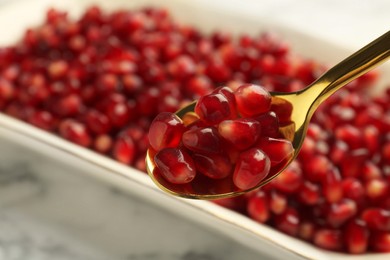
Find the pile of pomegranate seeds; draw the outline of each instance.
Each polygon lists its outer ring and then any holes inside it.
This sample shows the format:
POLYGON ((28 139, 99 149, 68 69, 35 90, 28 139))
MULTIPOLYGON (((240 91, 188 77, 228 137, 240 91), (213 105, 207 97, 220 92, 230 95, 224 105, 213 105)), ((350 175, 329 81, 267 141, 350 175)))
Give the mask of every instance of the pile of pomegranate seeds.
MULTIPOLYGON (((0 48, 0 110, 7 114, 59 135, 73 142, 110 156, 123 163, 145 170, 144 158, 148 143, 148 131, 151 121, 161 112, 175 112, 182 104, 210 93, 214 87, 227 85, 233 89, 245 82, 262 85, 269 91, 296 91, 309 84, 323 72, 324 66, 293 54, 286 43, 270 34, 232 37, 228 34, 219 32, 207 35, 192 27, 179 24, 163 9, 149 8, 131 11, 122 10, 106 14, 97 7, 91 7, 77 20, 69 18, 66 13, 52 9, 47 12, 45 23, 36 28, 28 29, 20 42, 12 46, 0 48)), ((217 202, 286 233, 327 249, 355 253, 390 251, 390 229, 388 224, 390 216, 390 89, 372 99, 365 93, 372 88, 377 74, 369 73, 352 82, 348 88, 341 91, 316 113, 298 160, 273 182, 260 190, 247 195, 217 202)), ((266 114, 261 117, 267 128, 262 127, 262 133, 271 136, 275 135, 273 114, 266 114)), ((279 123, 286 119, 279 113, 279 123)))
POLYGON ((277 167, 276 171, 285 166, 292 156, 294 151, 292 143, 277 136, 266 134, 273 133, 278 133, 279 124, 277 115, 271 111, 271 96, 269 92, 259 85, 251 84, 245 84, 238 87, 234 93, 229 87, 220 87, 205 96, 200 97, 195 106, 195 114, 192 114, 192 120, 185 123, 174 114, 166 112, 162 113, 155 118, 150 127, 149 136, 152 152, 156 166, 154 174, 159 174, 172 184, 188 184, 196 178, 196 173, 203 174, 202 182, 210 182, 214 179, 223 179, 230 176, 235 187, 241 190, 251 189, 258 185, 270 172, 272 167, 277 167), (274 121, 265 121, 263 118, 273 116, 274 121), (262 128, 266 129, 263 134, 262 128))

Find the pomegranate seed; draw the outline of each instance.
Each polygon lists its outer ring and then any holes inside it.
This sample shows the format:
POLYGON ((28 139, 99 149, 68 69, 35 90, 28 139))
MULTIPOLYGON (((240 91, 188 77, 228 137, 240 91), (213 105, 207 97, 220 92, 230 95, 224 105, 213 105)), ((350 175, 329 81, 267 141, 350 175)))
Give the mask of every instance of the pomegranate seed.
POLYGON ((257 85, 251 84, 246 84, 241 86, 235 91, 235 95, 237 104, 237 109, 242 115, 247 117, 251 116, 255 116, 269 111, 271 104, 271 95, 262 87, 257 85))
POLYGON ((84 124, 72 119, 66 119, 61 122, 59 126, 59 131, 60 135, 66 139, 79 145, 87 147, 90 146, 91 142, 91 138, 84 124))
POLYGON ((322 182, 322 190, 325 198, 329 203, 338 202, 343 196, 343 190, 340 173, 339 172, 337 168, 334 168, 328 172, 324 178, 322 182))
POLYGON ((371 200, 375 200, 377 201, 385 198, 388 196, 390 188, 388 183, 386 180, 382 179, 371 179, 366 183, 365 188, 367 197, 371 199, 371 200))
POLYGON ((329 157, 330 157, 331 161, 338 165, 339 164, 346 158, 348 149, 349 149, 347 144, 345 142, 338 140, 337 140, 331 149, 329 157))
POLYGON ((370 241, 373 248, 376 252, 390 252, 390 232, 374 232, 376 233, 372 234, 370 241))
POLYGON ((108 133, 111 129, 109 118, 105 115, 96 110, 91 110, 86 113, 85 118, 85 124, 87 125, 88 129, 92 132, 96 134, 104 134, 108 133))
POLYGON ((367 225, 370 229, 382 231, 390 231, 390 211, 378 208, 370 208, 363 211, 362 216, 363 220, 367 223, 367 225))
POLYGON ((216 89, 211 93, 216 94, 221 94, 227 98, 230 108, 231 114, 231 118, 236 118, 237 116, 236 101, 235 96, 233 91, 230 87, 224 86, 225 87, 220 87, 216 89))
POLYGON ((271 104, 271 106, 270 110, 275 112, 275 113, 277 116, 280 123, 280 124, 289 123, 290 123, 291 119, 292 111, 292 104, 289 102, 282 100, 278 100, 278 101, 271 104))
POLYGON ((320 182, 324 179, 328 172, 332 170, 332 163, 324 156, 320 155, 316 155, 309 161, 304 163, 303 165, 304 173, 306 178, 311 181, 316 182, 320 182))
POLYGON ((300 201, 304 204, 309 205, 314 205, 318 203, 321 197, 320 196, 320 187, 316 184, 308 181, 304 181, 298 192, 298 196, 300 201))
POLYGON ((55 61, 49 64, 47 69, 48 71, 49 76, 54 79, 56 79, 61 78, 65 76, 69 68, 69 66, 67 62, 63 60, 58 60, 60 61, 55 61))
POLYGON ((220 94, 208 94, 210 95, 203 96, 199 99, 195 107, 195 111, 199 118, 208 124, 211 125, 217 124, 224 120, 231 119, 235 113, 235 111, 232 111, 228 99, 224 95, 220 94))
POLYGON ((276 215, 274 219, 275 221, 275 227, 279 230, 292 236, 297 236, 297 235, 299 231, 299 227, 300 221, 299 216, 296 210, 292 208, 287 208, 282 214, 278 215, 276 215))
POLYGON ((287 206, 287 197, 281 193, 274 191, 270 193, 269 203, 269 207, 272 212, 277 215, 282 213, 286 210, 287 206))
POLYGON ((183 133, 182 140, 184 146, 191 150, 195 152, 202 153, 220 153, 222 144, 221 142, 221 138, 219 137, 217 129, 213 127, 206 127, 204 128, 197 128, 188 130, 183 133))
POLYGON ((316 229, 316 228, 315 224, 309 221, 301 221, 298 232, 298 237, 299 237, 304 240, 308 241, 312 241, 313 240, 316 229))
POLYGON ((257 140, 260 135, 260 123, 252 119, 244 118, 240 118, 232 120, 226 120, 221 122, 218 127, 218 131, 220 135, 231 143, 236 147, 241 150, 246 149, 252 146, 257 140))
POLYGON ((348 252, 352 253, 353 254, 361 254, 366 252, 368 248, 369 231, 368 230, 365 223, 362 221, 357 219, 353 219, 346 227, 345 234, 345 241, 347 248, 348 252))
POLYGON ((12 99, 14 95, 14 88, 11 83, 7 80, 0 77, 0 101, 7 101, 12 99))
POLYGON ((175 78, 181 80, 185 78, 187 78, 195 74, 196 70, 196 66, 192 58, 186 55, 181 55, 183 56, 180 56, 168 63, 167 68, 169 73, 175 78))
POLYGON ((149 132, 149 140, 151 147, 157 151, 163 148, 172 147, 177 147, 181 141, 181 137, 184 131, 184 126, 180 118, 178 118, 175 114, 171 113, 161 113, 152 121, 149 132))
POLYGON ((351 199, 359 203, 360 202, 362 201, 365 196, 365 190, 361 182, 358 180, 354 178, 347 178, 343 180, 342 179, 343 195, 346 199, 347 198, 351 199))
POLYGON ((211 92, 212 90, 212 83, 210 79, 206 76, 202 75, 198 75, 190 78, 185 86, 186 88, 186 92, 191 95, 193 95, 194 98, 198 98, 207 94, 211 92))
POLYGON ((267 138, 262 138, 259 143, 259 148, 263 150, 269 157, 271 161, 271 166, 273 166, 279 164, 288 160, 293 156, 294 150, 292 143, 286 140, 281 139, 267 138))
POLYGON ((93 146, 96 151, 103 154, 106 154, 111 150, 113 142, 111 137, 109 135, 103 134, 101 135, 100 135, 95 138, 93 146))
POLYGON ((280 175, 272 181, 272 186, 276 189, 282 192, 287 193, 294 193, 298 191, 302 184, 303 180, 302 172, 300 167, 297 161, 293 161, 280 175))
POLYGON ((335 203, 330 204, 329 210, 327 214, 327 220, 328 224, 335 228, 339 227, 345 223, 354 216, 356 215, 357 211, 357 207, 356 203, 352 200, 346 199, 344 199, 340 201, 335 203))
POLYGON ((383 176, 382 175, 380 168, 377 165, 370 161, 366 161, 363 166, 361 174, 363 175, 361 176, 363 180, 368 181, 374 179, 379 179, 383 176))
POLYGON ((233 181, 235 185, 239 188, 243 190, 251 189, 252 188, 259 184, 261 180, 265 178, 269 172, 270 168, 270 160, 261 150, 256 148, 252 148, 240 154, 236 164, 235 170, 233 176, 233 181))
POLYGON ((337 251, 342 249, 343 248, 343 244, 342 233, 340 230, 324 229, 319 229, 315 232, 313 243, 319 247, 329 250, 333 250, 337 251))
POLYGON ((261 130, 262 136, 277 138, 279 134, 279 122, 278 118, 275 113, 271 111, 263 114, 256 117, 254 118, 260 123, 261 127, 261 130))
POLYGON ((348 145, 350 149, 356 149, 361 147, 362 145, 363 138, 361 132, 355 127, 351 125, 344 125, 346 126, 341 126, 336 129, 335 134, 336 138, 344 142, 348 145))
POLYGON ((189 183, 195 178, 196 172, 194 163, 192 159, 188 153, 181 149, 173 148, 164 148, 158 152, 155 156, 155 162, 163 177, 172 183, 179 184, 189 183))
POLYGON ((27 121, 33 125, 34 125, 42 129, 49 131, 51 131, 55 129, 57 125, 57 121, 50 112, 46 111, 35 111, 28 117, 27 121))
POLYGON ((209 154, 211 155, 194 154, 192 157, 195 163, 196 169, 203 174, 213 179, 221 179, 226 177, 231 174, 232 168, 232 166, 229 160, 224 156, 219 155, 215 155, 209 154))
POLYGON ((341 163, 340 167, 341 169, 341 174, 345 177, 360 177, 362 172, 361 170, 363 166, 369 155, 368 150, 363 148, 361 149, 352 150, 341 163), (354 163, 352 164, 349 162, 353 161, 354 163))
POLYGON ((82 102, 79 96, 75 94, 71 94, 71 95, 64 97, 60 98, 55 104, 53 108, 53 112, 59 116, 64 117, 74 116, 80 112, 82 104, 82 102))
POLYGON ((135 155, 135 145, 132 139, 128 137, 119 137, 114 141, 113 148, 113 157, 118 161, 125 164, 129 164, 133 162, 135 155))
POLYGON ((247 206, 247 210, 250 217, 257 221, 261 223, 263 223, 267 222, 270 217, 270 215, 267 198, 265 192, 261 191, 259 191, 249 198, 247 206))

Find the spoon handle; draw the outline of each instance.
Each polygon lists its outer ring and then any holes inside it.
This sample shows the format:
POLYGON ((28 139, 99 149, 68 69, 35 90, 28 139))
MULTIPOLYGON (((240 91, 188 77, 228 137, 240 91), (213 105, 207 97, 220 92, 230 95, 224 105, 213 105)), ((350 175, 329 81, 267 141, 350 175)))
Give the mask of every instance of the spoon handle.
POLYGON ((390 57, 390 31, 387 32, 361 49, 345 59, 324 74, 317 80, 302 92, 307 92, 311 97, 315 98, 312 108, 316 109, 322 102, 339 89, 351 81, 382 63, 390 57))

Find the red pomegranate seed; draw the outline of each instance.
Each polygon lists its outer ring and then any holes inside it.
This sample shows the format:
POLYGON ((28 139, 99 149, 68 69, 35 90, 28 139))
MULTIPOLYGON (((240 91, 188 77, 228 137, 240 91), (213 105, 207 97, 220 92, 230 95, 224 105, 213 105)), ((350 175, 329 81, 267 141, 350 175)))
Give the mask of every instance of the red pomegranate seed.
POLYGON ((270 111, 271 101, 271 96, 268 91, 267 91, 262 87, 258 85, 250 84, 244 84, 235 91, 235 95, 237 104, 237 108, 240 114, 247 117, 254 116, 270 111))
POLYGON ((194 154, 192 157, 194 161, 197 171, 213 179, 221 179, 226 177, 230 175, 232 170, 232 165, 229 160, 225 156, 209 154, 209 155, 198 154, 194 154))
POLYGON ((221 94, 224 96, 225 96, 228 101, 230 108, 231 114, 231 118, 236 118, 237 116, 237 108, 235 96, 233 91, 230 87, 224 86, 222 87, 217 88, 213 91, 211 92, 214 94, 221 94))
POLYGON ((211 125, 217 124, 224 120, 232 119, 235 114, 235 111, 232 111, 230 106, 229 101, 224 95, 220 94, 208 94, 210 95, 203 96, 199 99, 195 107, 195 112, 200 118, 202 120, 208 124, 211 125))
POLYGON ((314 223, 309 221, 301 221, 300 226, 299 224, 298 237, 300 238, 307 241, 311 241, 313 240, 316 229, 316 227, 314 223))
POLYGON ((362 217, 363 219, 367 224, 367 225, 370 229, 382 231, 390 231, 390 211, 388 210, 377 208, 368 208, 362 213, 362 217))
POLYGON ((341 173, 344 178, 347 177, 360 177, 362 173, 361 168, 362 170, 363 166, 368 158, 369 157, 369 153, 367 149, 363 148, 359 149, 353 150, 351 152, 347 154, 345 159, 341 162, 340 166, 341 170, 341 173), (354 162, 353 164, 349 162, 354 162))
POLYGON ((300 202, 301 202, 306 205, 314 205, 318 203, 321 197, 319 185, 316 184, 309 181, 304 181, 301 187, 300 187, 297 195, 298 195, 300 202))
POLYGON ((361 176, 364 181, 368 181, 374 179, 378 179, 382 178, 382 173, 380 168, 375 164, 371 161, 366 161, 363 166, 362 170, 361 171, 362 176, 361 176))
POLYGON ((337 168, 333 168, 327 173, 322 182, 322 191, 324 196, 326 200, 330 203, 338 202, 343 196, 343 190, 341 178, 340 174, 337 168))
POLYGON ((261 191, 257 191, 254 195, 249 198, 247 206, 247 210, 250 217, 255 220, 261 223, 263 223, 267 222, 270 217, 270 215, 266 193, 260 190, 261 191))
POLYGON ((272 212, 277 215, 280 214, 282 214, 286 209, 288 204, 287 197, 281 193, 280 193, 276 191, 272 191, 270 194, 269 203, 269 207, 272 212))
POLYGON ((53 109, 52 109, 54 113, 61 117, 68 117, 73 116, 79 113, 82 108, 82 102, 79 96, 75 94, 72 94, 61 98, 54 104, 53 105, 53 109))
POLYGON ((186 88, 186 92, 189 94, 194 96, 194 98, 198 98, 202 96, 206 95, 212 91, 212 83, 210 79, 206 76, 202 75, 196 75, 198 76, 191 77, 187 82, 184 87, 186 88))
POLYGON ((72 119, 65 119, 60 123, 59 128, 59 132, 61 136, 79 145, 86 147, 90 146, 91 142, 91 138, 84 124, 72 119))
POLYGON ((236 186, 241 189, 244 190, 250 189, 256 186, 262 180, 266 177, 269 172, 271 164, 269 158, 261 150, 256 148, 252 148, 240 154, 238 159, 236 163, 235 170, 233 176, 233 181, 236 186))
POLYGON ((386 252, 390 252, 390 232, 374 232, 370 237, 370 242, 373 249, 377 252, 381 252, 385 253, 386 252))
POLYGON ((48 73, 51 78, 56 79, 61 78, 65 76, 69 68, 69 66, 67 62, 63 60, 57 60, 59 61, 55 61, 49 64, 47 69, 48 73))
POLYGON ((93 144, 94 149, 98 152, 104 154, 106 154, 111 150, 113 142, 111 137, 110 136, 105 134, 101 134, 96 137, 93 144))
POLYGON ((332 147, 330 151, 329 157, 334 164, 339 164, 346 158, 348 150, 349 150, 348 145, 344 142, 339 140, 338 139, 332 147))
POLYGON ((319 247, 329 250, 333 250, 338 251, 342 249, 343 247, 343 242, 342 233, 340 230, 326 229, 319 229, 315 232, 314 239, 313 243, 319 247))
POLYGON ((293 109, 292 104, 283 100, 278 100, 277 102, 273 102, 271 105, 271 106, 270 110, 275 112, 281 125, 292 122, 291 121, 292 109, 293 109))
POLYGON ((117 102, 119 103, 114 103, 106 108, 105 113, 108 117, 112 125, 113 126, 119 128, 124 126, 128 124, 131 117, 133 112, 135 111, 131 111, 127 103, 121 102, 117 102))
POLYGON ((348 252, 352 253, 353 254, 361 254, 366 252, 368 248, 369 232, 364 221, 358 220, 359 219, 355 219, 351 221, 350 221, 346 227, 344 237, 348 252))
POLYGON ((125 137, 119 136, 114 142, 112 151, 113 155, 114 158, 118 161, 125 164, 129 164, 133 162, 135 155, 135 145, 133 141, 130 137, 125 137))
POLYGON ((387 197, 390 191, 389 183, 384 179, 380 179, 378 178, 376 179, 372 179, 368 181, 367 182, 365 186, 366 193, 367 197, 371 199, 371 200, 378 201, 387 197))
POLYGON ((275 227, 279 230, 292 236, 297 236, 297 235, 299 231, 299 227, 300 221, 298 213, 294 208, 287 208, 283 213, 274 217, 275 225, 275 227))
POLYGON ((329 209, 327 215, 327 223, 331 226, 335 228, 342 226, 345 223, 354 216, 356 215, 357 211, 357 206, 354 200, 344 199, 340 201, 335 203, 330 204, 329 209))
POLYGON ((0 77, 0 101, 7 101, 12 99, 14 95, 15 91, 14 92, 14 88, 12 85, 9 81, 5 79, 0 77))
POLYGON ((255 117, 256 120, 260 123, 262 136, 270 137, 275 138, 279 136, 279 122, 278 118, 275 113, 271 111, 255 117))
POLYGON ((124 75, 122 79, 123 87, 126 93, 130 95, 133 95, 140 91, 141 91, 143 83, 142 79, 138 76, 134 74, 126 74, 128 75, 124 75))
POLYGON ((31 113, 27 119, 28 122, 42 129, 49 131, 53 131, 57 126, 57 121, 50 112, 41 110, 39 111, 35 111, 31 113))
POLYGON ((315 155, 311 160, 306 162, 302 165, 303 167, 305 177, 309 180, 315 182, 321 182, 325 177, 328 172, 332 170, 332 164, 328 158, 324 156, 320 155, 315 155))
POLYGON ((196 176, 196 171, 194 163, 192 159, 188 153, 181 149, 173 148, 164 148, 158 152, 155 156, 154 160, 163 177, 170 182, 176 184, 182 184, 191 182, 196 176))
POLYGON ((182 135, 184 131, 184 126, 180 118, 174 114, 164 112, 166 113, 160 113, 153 121, 150 126, 149 133, 149 140, 151 147, 157 151, 163 148, 172 147, 177 147, 181 140, 182 135))
POLYGON ((96 110, 90 110, 86 113, 85 118, 85 124, 87 125, 88 129, 92 132, 96 134, 104 134, 108 133, 111 129, 111 125, 108 117, 104 114, 96 110))
POLYGON ((259 143, 259 148, 263 150, 267 155, 270 159, 271 162, 271 166, 273 166, 283 162, 287 162, 293 155, 294 151, 294 149, 291 142, 283 139, 266 138, 262 138, 259 143))
POLYGON ((370 125, 363 129, 364 133, 363 131, 364 146, 367 147, 370 152, 370 154, 374 154, 375 152, 379 150, 380 144, 379 142, 380 138, 379 139, 380 134, 379 129, 371 125, 370 125))
POLYGON ((358 203, 363 201, 362 200, 364 199, 365 195, 365 190, 362 184, 358 179, 352 178, 347 178, 343 180, 342 179, 343 195, 346 199, 347 198, 351 199, 358 203))
POLYGON ((170 74, 176 79, 177 79, 181 80, 189 77, 194 75, 196 71, 196 65, 192 58, 190 56, 186 55, 181 55, 176 58, 168 63, 167 65, 167 69, 170 74))
POLYGON ((335 135, 337 139, 347 143, 350 149, 356 149, 361 147, 362 145, 363 139, 361 131, 355 127, 351 125, 345 125, 338 127, 335 131, 335 135))
POLYGON ((297 161, 293 161, 279 176, 272 181, 272 185, 275 189, 285 193, 292 194, 298 191, 302 184, 303 180, 302 172, 300 166, 297 161))
POLYGON ((196 128, 188 130, 183 133, 182 140, 184 146, 191 150, 195 152, 202 153, 218 153, 221 151, 222 145, 221 139, 216 128, 212 127, 205 127, 203 128, 196 128))
POLYGON ((257 140, 260 135, 261 131, 260 127, 260 123, 253 119, 245 118, 240 118, 232 120, 225 120, 221 122, 218 126, 218 131, 221 136, 232 144, 239 149, 242 150, 246 149, 252 146, 257 140))

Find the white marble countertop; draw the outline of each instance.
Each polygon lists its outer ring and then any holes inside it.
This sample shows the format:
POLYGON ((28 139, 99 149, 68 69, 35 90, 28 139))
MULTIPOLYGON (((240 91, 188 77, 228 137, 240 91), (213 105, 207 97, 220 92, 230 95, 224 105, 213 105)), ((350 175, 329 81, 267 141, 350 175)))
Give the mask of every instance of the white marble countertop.
MULTIPOLYGON (((268 257, 245 247, 237 242, 192 223, 101 182, 79 174, 67 166, 54 164, 37 154, 25 153, 22 149, 3 140, 0 147, 0 260, 120 260, 197 260, 269 259, 268 257)), ((332 0, 323 0, 319 1, 305 0, 296 1, 292 0, 264 1, 247 0, 242 2, 242 8, 250 8, 262 15, 282 22, 309 32, 316 32, 319 37, 347 46, 359 47, 388 30, 390 23, 390 0, 359 1, 349 0, 342 1, 332 0)), ((5 4, 6 0, 0 0, 0 5, 5 4)))

